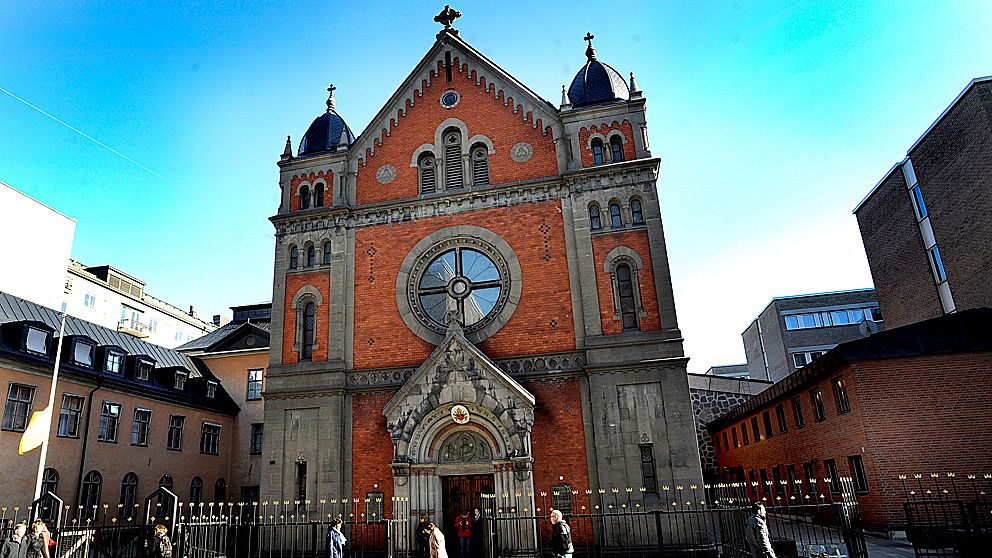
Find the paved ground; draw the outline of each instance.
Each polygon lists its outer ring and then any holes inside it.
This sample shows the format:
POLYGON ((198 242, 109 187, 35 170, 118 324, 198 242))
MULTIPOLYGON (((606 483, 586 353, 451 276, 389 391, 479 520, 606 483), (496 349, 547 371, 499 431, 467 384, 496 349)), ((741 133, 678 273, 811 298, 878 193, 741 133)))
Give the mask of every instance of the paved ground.
POLYGON ((915 554, 911 544, 905 540, 896 540, 884 539, 866 536, 866 543, 868 548, 869 558, 914 558, 915 554))
MULTIPOLYGON (((841 534, 837 529, 800 522, 769 518, 769 529, 773 539, 782 538, 817 544, 824 544, 830 553, 835 545, 839 545, 842 553, 846 552, 843 546, 843 539, 841 534)), ((868 551, 869 558, 916 558, 911 544, 905 540, 891 540, 866 535, 865 540, 868 551)), ((809 549, 803 548, 798 551, 804 554, 809 549)))

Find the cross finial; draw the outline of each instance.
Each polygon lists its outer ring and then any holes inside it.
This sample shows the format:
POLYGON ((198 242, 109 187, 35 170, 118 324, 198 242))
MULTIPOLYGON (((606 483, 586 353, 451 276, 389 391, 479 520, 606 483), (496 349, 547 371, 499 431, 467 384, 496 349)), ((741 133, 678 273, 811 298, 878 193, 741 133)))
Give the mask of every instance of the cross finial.
POLYGON ((434 21, 443 24, 445 29, 451 29, 455 19, 461 17, 462 13, 451 8, 450 5, 445 5, 445 7, 438 15, 434 17, 434 21))
POLYGON ((328 112, 333 111, 336 105, 336 101, 333 96, 333 92, 337 88, 331 83, 327 89, 328 93, 329 91, 329 96, 326 102, 328 112))
POLYGON ((591 46, 591 42, 595 37, 594 35, 589 32, 587 32, 587 33, 583 39, 583 40, 588 41, 590 46, 591 46))
POLYGON ((590 59, 596 59, 596 51, 592 44, 592 40, 596 37, 591 33, 587 32, 583 39, 589 43, 586 50, 586 56, 590 59))

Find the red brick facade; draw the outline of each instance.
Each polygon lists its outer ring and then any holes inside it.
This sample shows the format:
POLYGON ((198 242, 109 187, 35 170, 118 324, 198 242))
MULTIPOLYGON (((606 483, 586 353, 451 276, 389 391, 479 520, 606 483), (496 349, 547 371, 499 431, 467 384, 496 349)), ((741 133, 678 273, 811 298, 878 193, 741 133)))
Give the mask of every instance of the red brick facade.
MULTIPOLYGON (((592 126, 589 128, 581 128, 579 131, 579 143, 581 151, 582 167, 589 167, 595 165, 592 147, 590 145, 590 136, 597 134, 604 136, 604 150, 610 150, 609 141, 611 137, 610 132, 616 130, 622 132, 623 146, 623 152, 624 160, 632 160, 635 156, 633 138, 633 131, 629 121, 623 119, 623 122, 612 121, 608 126, 592 126)), ((610 155, 604 154, 607 162, 610 162, 610 155)))
POLYGON ((577 378, 544 380, 528 382, 525 386, 540 401, 535 410, 535 421, 532 433, 533 439, 543 441, 534 447, 534 481, 536 490, 549 490, 556 484, 566 483, 577 489, 589 488, 589 482, 581 403, 580 382, 577 378))
POLYGON ((654 276, 651 260, 649 241, 646 231, 636 231, 598 235, 593 238, 594 259, 597 273, 597 289, 599 295, 603 334, 621 334, 623 330, 621 319, 615 319, 615 301, 612 274, 603 268, 609 253, 617 247, 624 246, 633 250, 642 259, 643 267, 636 271, 638 283, 634 288, 639 288, 644 311, 646 315, 638 318, 639 330, 644 331, 657 331, 661 329, 660 317, 654 283, 654 276))
POLYGON ((393 476, 389 465, 393 459, 393 447, 382 410, 395 393, 387 392, 356 394, 352 399, 352 447, 360 449, 352 461, 352 498, 364 499, 368 492, 382 492, 384 496, 384 509, 387 514, 392 513, 390 500, 393 494, 393 476))
POLYGON ((315 338, 318 344, 313 352, 312 361, 317 362, 327 360, 327 344, 319 340, 327 338, 328 324, 328 317, 327 306, 330 302, 329 281, 329 274, 325 271, 291 273, 286 276, 286 295, 284 303, 285 328, 282 343, 283 365, 298 362, 300 354, 292 349, 296 339, 297 319, 297 311, 293 307, 293 299, 300 290, 307 286, 311 286, 317 289, 321 295, 322 303, 317 305, 315 338))
MULTIPOLYGON (((319 184, 323 185, 324 196, 323 201, 323 206, 331 206, 333 199, 333 173, 330 171, 321 171, 317 172, 311 172, 303 176, 299 175, 293 176, 290 182, 291 189, 290 206, 290 211, 298 211, 301 207, 300 188, 304 183, 310 187, 311 196, 315 187, 319 184)), ((315 206, 311 201, 311 208, 315 206)))

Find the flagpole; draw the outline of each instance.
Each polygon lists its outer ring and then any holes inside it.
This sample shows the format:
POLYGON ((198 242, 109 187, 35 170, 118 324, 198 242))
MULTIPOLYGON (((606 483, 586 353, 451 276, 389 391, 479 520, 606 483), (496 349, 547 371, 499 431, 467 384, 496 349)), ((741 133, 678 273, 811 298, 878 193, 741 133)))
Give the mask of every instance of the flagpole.
POLYGON ((45 431, 45 436, 42 443, 35 488, 34 499, 40 498, 44 472, 46 463, 51 427, 51 419, 54 413, 53 407, 55 399, 60 366, 61 355, 64 342, 64 337, 66 317, 66 312, 61 313, 61 321, 53 374, 48 403, 49 415, 49 422, 45 431))

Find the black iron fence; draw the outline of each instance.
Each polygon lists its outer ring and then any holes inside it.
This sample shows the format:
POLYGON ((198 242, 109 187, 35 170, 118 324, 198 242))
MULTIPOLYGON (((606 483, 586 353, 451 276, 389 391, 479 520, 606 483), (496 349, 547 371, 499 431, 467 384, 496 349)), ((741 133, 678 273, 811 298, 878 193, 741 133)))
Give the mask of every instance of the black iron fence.
POLYGON ((932 473, 899 476, 905 495, 904 507, 908 537, 918 558, 938 558, 950 557, 975 558, 992 556, 992 474, 966 475, 932 473))
MULTIPOLYGON (((753 500, 765 501, 771 541, 779 558, 841 557, 868 558, 851 480, 843 479, 839 498, 827 490, 815 490, 815 481, 798 486, 766 484, 736 483, 705 485, 693 483, 662 485, 653 491, 641 487, 585 489, 559 485, 528 494, 481 494, 481 518, 472 533, 472 558, 546 557, 552 555, 551 509, 560 509, 571 528, 576 558, 641 557, 647 556, 745 558, 751 555, 744 531, 753 500)), ((455 518, 441 518, 439 509, 414 509, 404 498, 351 498, 286 501, 203 503, 180 503, 170 491, 160 488, 142 502, 127 506, 67 506, 51 493, 24 509, 2 509, 2 535, 6 535, 15 519, 45 518, 54 536, 53 558, 100 557, 138 558, 146 555, 153 524, 167 525, 174 544, 174 556, 192 558, 313 558, 327 556, 328 533, 335 519, 342 519, 347 556, 358 558, 406 558, 420 555, 414 532, 421 513, 427 513, 450 538, 457 537, 449 528, 455 518)))

